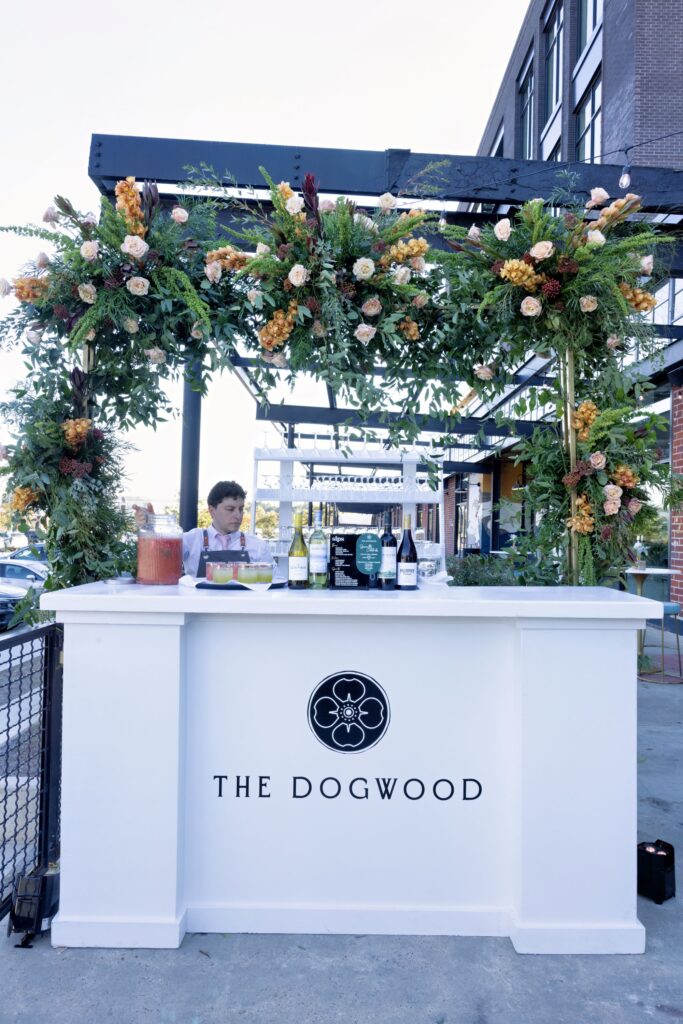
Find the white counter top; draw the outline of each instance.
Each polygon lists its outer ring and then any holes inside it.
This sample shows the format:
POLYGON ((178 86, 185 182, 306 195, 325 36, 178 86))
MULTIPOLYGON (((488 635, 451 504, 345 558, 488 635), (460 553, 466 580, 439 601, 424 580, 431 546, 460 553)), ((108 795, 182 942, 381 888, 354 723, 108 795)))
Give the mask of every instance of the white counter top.
POLYGON ((286 589, 258 592, 240 590, 235 592, 198 590, 182 586, 160 586, 128 585, 117 587, 102 583, 93 583, 41 596, 41 608, 61 613, 84 612, 175 614, 295 615, 405 617, 592 619, 641 621, 663 617, 660 602, 601 587, 425 587, 415 592, 339 591, 290 591, 286 589))

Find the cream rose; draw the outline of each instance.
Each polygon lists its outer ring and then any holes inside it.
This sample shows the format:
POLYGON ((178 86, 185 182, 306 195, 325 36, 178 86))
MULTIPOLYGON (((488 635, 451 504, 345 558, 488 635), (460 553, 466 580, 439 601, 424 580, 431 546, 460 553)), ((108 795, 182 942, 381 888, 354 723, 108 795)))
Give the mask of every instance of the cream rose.
POLYGON ((542 311, 542 303, 536 298, 532 296, 527 296, 522 301, 520 305, 520 310, 523 316, 534 317, 539 315, 542 311))
POLYGON ((354 332, 354 335, 362 344, 367 345, 373 338, 376 332, 376 328, 368 324, 360 324, 354 332))
POLYGON ((166 362, 166 354, 164 350, 158 347, 153 347, 145 350, 145 354, 150 362, 153 364, 160 364, 166 362))
POLYGON ((591 189, 591 198, 586 204, 587 209, 602 205, 609 200, 610 197, 608 192, 604 189, 600 187, 591 189))
POLYGON ((96 241, 85 241, 80 248, 80 253, 84 260, 91 262, 97 260, 99 253, 99 243, 96 241))
POLYGON ((122 325, 125 331, 130 334, 134 334, 138 333, 139 329, 139 324, 137 319, 130 317, 123 319, 122 325))
POLYGON ((472 225, 468 231, 467 236, 470 240, 475 241, 479 241, 481 232, 479 228, 475 225, 472 225))
POLYGON ((378 227, 372 219, 366 215, 361 213, 356 213, 354 216, 354 221, 358 224, 364 227, 369 231, 378 232, 378 227))
POLYGON ((640 271, 643 276, 650 276, 653 271, 653 255, 647 255, 642 258, 640 262, 640 271))
POLYGON ((32 344, 38 344, 42 339, 42 331, 34 330, 28 330, 26 336, 28 341, 32 344))
POLYGON ((429 300, 429 296, 423 292, 419 292, 412 300, 412 306, 418 309, 423 308, 427 304, 429 300))
POLYGON ((85 339, 86 342, 90 342, 94 341, 96 337, 96 333, 94 329, 92 329, 86 334, 85 339))
POLYGON ((586 234, 586 241, 587 245, 598 246, 604 245, 606 241, 604 234, 599 230, 588 230, 586 234))
POLYGON ((126 283, 126 287, 131 294, 135 296, 145 296, 148 294, 150 283, 146 278, 138 276, 132 276, 126 283))
POLYGON ((286 357, 283 352, 269 352, 265 351, 260 354, 263 361, 278 368, 287 368, 288 364, 286 357))
POLYGON ((607 347, 612 350, 617 349, 621 343, 619 337, 616 335, 611 335, 607 338, 606 343, 607 347))
POLYGON ((608 499, 603 503, 603 507, 605 515, 613 515, 618 513, 620 508, 620 504, 618 500, 614 499, 608 499))
POLYGON ((58 222, 59 218, 59 214, 56 208, 52 206, 48 207, 43 215, 43 221, 49 224, 53 224, 58 222))
POLYGON ((10 283, 6 279, 2 278, 0 280, 0 297, 6 297, 12 293, 12 287, 10 283))
POLYGON ((291 215, 295 215, 301 212, 304 207, 304 200, 302 197, 294 195, 287 200, 285 205, 287 210, 291 215))
POLYGON ((487 365, 479 364, 474 367, 474 373, 477 378, 485 381, 490 380, 494 377, 495 373, 494 369, 487 365))
POLYGON ((387 192, 379 196, 379 205, 381 209, 387 211, 396 208, 397 204, 397 200, 392 194, 387 192))
POLYGON ((94 304, 97 296, 97 290, 95 286, 89 283, 85 283, 78 286, 78 294, 82 301, 88 304, 94 304))
POLYGON ((595 311, 598 306, 598 301, 596 297, 591 295, 584 295, 586 296, 581 296, 579 301, 581 312, 587 313, 595 311))
POLYGON ((411 268, 417 272, 421 273, 425 271, 427 265, 425 259, 421 256, 411 258, 410 263, 411 268))
POLYGON ((603 487, 603 493, 606 499, 611 500, 616 500, 620 499, 623 493, 622 488, 614 484, 608 484, 603 487))
POLYGON ((196 321, 191 328, 190 335, 193 339, 198 340, 202 340, 204 336, 204 331, 202 323, 200 321, 196 321))
POLYGON ((370 257, 362 257, 357 259, 353 265, 353 275, 359 280, 369 280, 373 275, 375 271, 375 263, 370 257))
POLYGON ((149 249, 149 245, 143 239, 136 235, 127 235, 120 247, 121 252, 137 260, 141 260, 145 256, 149 249))
POLYGON ((504 218, 497 222, 494 228, 494 233, 497 239, 501 241, 506 241, 510 238, 511 232, 511 224, 509 218, 504 218))
POLYGON ((366 300, 361 307, 363 314, 367 316, 376 316, 380 314, 383 307, 378 297, 374 296, 366 300))
POLYGON ((400 266, 394 269, 393 275, 396 285, 406 285, 410 282, 411 276, 411 272, 409 268, 404 266, 400 266))
POLYGON ((50 264, 50 258, 46 253, 41 251, 37 255, 35 263, 37 268, 42 270, 48 268, 50 264))
POLYGON ((219 261, 210 261, 205 267, 204 273, 207 278, 212 284, 216 284, 220 281, 222 274, 222 267, 219 261))
POLYGON ((320 338, 325 337, 326 333, 325 328, 323 324, 319 319, 314 319, 312 326, 312 332, 314 336, 320 338))
POLYGON ((294 287, 301 287, 310 279, 310 272, 301 264, 295 264, 290 270, 288 274, 288 279, 294 287))
POLYGON ((332 200, 328 199, 323 199, 319 204, 319 209, 321 213, 329 213, 335 211, 336 204, 332 200))
POLYGON ((189 218, 189 212, 185 209, 179 206, 172 208, 171 215, 172 220, 177 224, 181 225, 186 223, 189 218))
POLYGON ((529 251, 531 256, 534 260, 539 261, 546 259, 552 256, 555 250, 554 244, 550 241, 538 241, 529 251))
POLYGON ((257 300, 261 293, 258 289, 250 289, 247 293, 247 297, 248 301, 252 304, 257 300))
POLYGON ((589 461, 592 467, 596 470, 601 470, 605 468, 606 464, 606 456, 601 452, 594 452, 589 457, 589 461))
POLYGON ((269 254, 271 251, 270 246, 264 243, 259 242, 256 247, 256 256, 263 256, 269 254))

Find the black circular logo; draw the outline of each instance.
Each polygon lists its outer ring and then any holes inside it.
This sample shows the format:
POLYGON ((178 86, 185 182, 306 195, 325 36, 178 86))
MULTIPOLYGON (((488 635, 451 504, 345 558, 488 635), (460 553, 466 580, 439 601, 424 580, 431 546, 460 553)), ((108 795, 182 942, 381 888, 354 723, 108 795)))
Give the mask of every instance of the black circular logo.
POLYGON ((335 673, 325 678, 314 690, 309 700, 308 717, 311 729, 322 744, 334 751, 346 753, 360 752, 371 748, 382 738, 389 724, 390 713, 388 699, 382 687, 372 678, 361 672, 350 671, 335 673))

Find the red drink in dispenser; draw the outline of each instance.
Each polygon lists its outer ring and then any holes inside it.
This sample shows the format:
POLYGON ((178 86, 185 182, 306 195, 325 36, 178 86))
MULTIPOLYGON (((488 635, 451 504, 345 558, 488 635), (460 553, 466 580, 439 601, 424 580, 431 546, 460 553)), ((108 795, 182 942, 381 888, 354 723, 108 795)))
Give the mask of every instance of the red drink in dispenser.
POLYGON ((137 582, 141 584, 160 585, 176 585, 182 573, 182 531, 172 515, 149 515, 147 522, 139 531, 137 545, 137 582))

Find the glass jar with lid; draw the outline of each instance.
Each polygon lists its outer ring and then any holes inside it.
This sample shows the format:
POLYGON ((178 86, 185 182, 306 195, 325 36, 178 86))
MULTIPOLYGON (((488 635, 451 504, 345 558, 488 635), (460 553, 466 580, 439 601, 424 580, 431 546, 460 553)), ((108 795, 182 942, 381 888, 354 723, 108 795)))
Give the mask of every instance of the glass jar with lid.
POLYGON ((141 584, 162 585, 176 585, 182 573, 183 547, 183 531, 173 515, 158 515, 149 513, 144 525, 139 528, 137 546, 137 582, 141 584))

